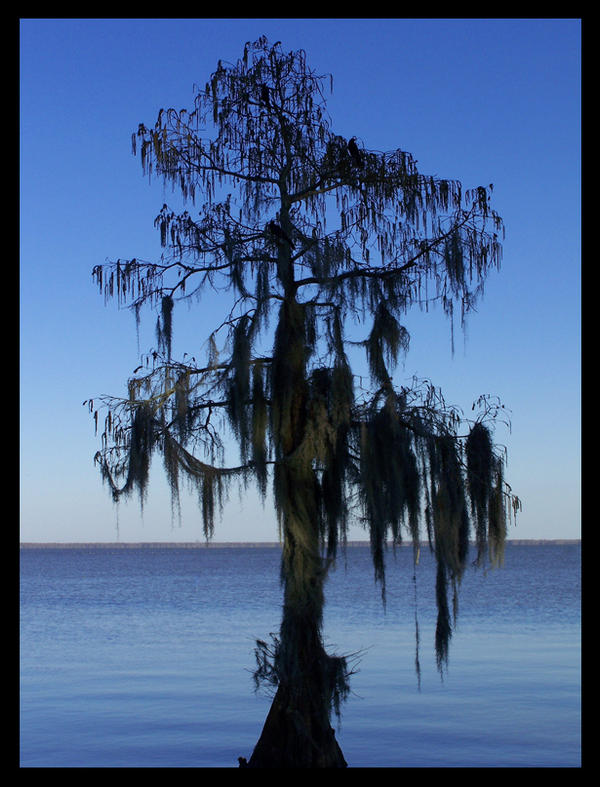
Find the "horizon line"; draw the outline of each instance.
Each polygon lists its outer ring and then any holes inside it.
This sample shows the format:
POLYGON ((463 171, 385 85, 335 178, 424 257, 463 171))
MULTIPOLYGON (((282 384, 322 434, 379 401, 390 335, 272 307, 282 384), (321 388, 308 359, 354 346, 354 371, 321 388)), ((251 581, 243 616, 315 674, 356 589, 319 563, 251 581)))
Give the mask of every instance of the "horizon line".
MULTIPOLYGON (((226 548, 267 548, 282 547, 282 541, 235 541, 217 542, 201 540, 181 542, 172 541, 108 542, 61 542, 57 541, 37 542, 20 542, 19 549, 38 548, 199 548, 203 549, 226 548)), ((507 539, 506 544, 518 545, 551 544, 581 544, 581 538, 555 538, 549 539, 531 538, 529 539, 507 539)), ((340 547, 368 547, 371 543, 367 540, 349 540, 340 547)), ((412 542, 406 541, 394 545, 391 541, 386 544, 390 547, 413 547, 412 542)), ((419 546, 429 546, 429 541, 419 541, 419 546)), ((469 541, 471 546, 475 541, 469 541)))

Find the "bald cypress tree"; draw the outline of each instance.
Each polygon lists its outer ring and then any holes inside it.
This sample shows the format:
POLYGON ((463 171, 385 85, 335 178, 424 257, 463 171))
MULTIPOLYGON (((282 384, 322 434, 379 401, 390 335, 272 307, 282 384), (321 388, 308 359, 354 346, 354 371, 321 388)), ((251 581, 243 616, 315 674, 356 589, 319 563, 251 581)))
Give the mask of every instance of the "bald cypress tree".
MULTIPOLYGON (((183 478, 197 488, 205 537, 212 538, 216 517, 232 482, 254 483, 264 497, 271 487, 282 540, 283 615, 279 633, 270 643, 258 640, 256 679, 275 686, 274 701, 255 749, 247 767, 342 767, 346 764, 329 722, 349 691, 349 660, 325 652, 322 636, 325 579, 352 522, 360 522, 369 534, 375 576, 385 593, 386 545, 410 538, 416 548, 425 537, 437 561, 436 594, 438 609, 435 649, 443 670, 454 623, 451 603, 468 559, 469 540, 475 538, 478 560, 501 561, 507 518, 520 505, 503 479, 503 455, 494 445, 490 426, 502 405, 482 396, 468 420, 427 380, 396 387, 393 380, 394 365, 408 349, 409 334, 401 322, 409 309, 438 302, 449 317, 466 312, 480 296, 487 273, 500 266, 503 223, 490 204, 490 186, 463 192, 460 182, 420 174, 413 156, 402 150, 382 153, 333 132, 324 97, 332 82, 310 70, 303 51, 287 53, 264 38, 245 45, 242 58, 234 64, 220 62, 205 87, 196 89, 192 111, 161 110, 153 127, 139 126, 131 141, 145 173, 168 182, 185 200, 183 213, 163 205, 155 221, 164 249, 160 261, 120 260, 95 267, 92 275, 103 294, 131 307, 138 321, 144 305, 157 309, 157 345, 128 382, 127 397, 103 397, 106 412, 101 449, 94 457, 116 500, 136 492, 144 502, 152 454, 161 454, 175 506, 183 478), (173 319, 179 303, 193 301, 205 293, 224 298, 223 320, 204 341, 205 360, 198 345, 178 359, 172 353, 173 319), (240 455, 229 462, 227 434, 236 439, 240 455)), ((89 402, 97 424, 98 406, 89 402)))

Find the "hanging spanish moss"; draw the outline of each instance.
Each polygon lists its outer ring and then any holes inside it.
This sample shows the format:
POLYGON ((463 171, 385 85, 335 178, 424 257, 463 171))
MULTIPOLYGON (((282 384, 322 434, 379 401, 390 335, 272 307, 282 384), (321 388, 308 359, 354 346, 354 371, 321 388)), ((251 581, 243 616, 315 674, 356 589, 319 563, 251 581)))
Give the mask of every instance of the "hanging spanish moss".
POLYGON ((145 403, 141 403, 135 410, 131 429, 128 465, 128 475, 124 490, 126 495, 137 488, 141 502, 145 501, 152 452, 155 445, 155 433, 153 423, 153 412, 145 403))
POLYGON ((442 672, 448 661, 448 653, 449 645, 452 634, 451 617, 448 600, 448 585, 449 583, 447 567, 443 559, 436 555, 437 559, 436 588, 437 620, 435 634, 435 644, 436 658, 438 669, 442 672))
POLYGON ((99 464, 103 479, 110 487, 113 499, 116 503, 122 496, 129 497, 134 491, 138 492, 141 508, 146 498, 152 452, 156 446, 156 432, 153 412, 147 403, 141 402, 133 407, 133 413, 131 417, 131 427, 124 440, 122 448, 126 455, 125 461, 120 461, 111 466, 102 452, 97 452, 93 460, 99 464), (126 478, 125 483, 119 487, 117 478, 124 474, 126 478))
MULTIPOLYGON (((339 721, 341 717, 342 704, 346 701, 350 692, 350 677, 355 671, 352 665, 359 655, 353 654, 345 657, 328 655, 322 647, 318 647, 318 651, 315 661, 315 673, 321 676, 321 691, 316 695, 327 712, 332 709, 339 721)), ((263 640, 257 640, 255 651, 256 668, 253 674, 254 683, 256 692, 266 690, 272 692, 285 681, 285 675, 282 671, 283 660, 281 641, 279 637, 272 633, 270 643, 263 640)))
POLYGON ((269 415, 268 410, 268 402, 266 397, 263 376, 264 372, 260 364, 254 364, 252 371, 252 420, 251 424, 252 460, 257 483, 262 498, 264 499, 267 491, 267 462, 268 458, 267 447, 267 432, 269 415))
POLYGON ((385 600, 385 548, 389 537, 394 545, 402 541, 402 526, 406 527, 415 544, 419 541, 418 525, 421 491, 421 479, 417 469, 417 457, 415 451, 415 434, 403 421, 398 399, 393 395, 388 395, 381 409, 371 409, 360 429, 360 492, 365 519, 368 526, 376 580, 381 581, 383 599, 385 600))
POLYGON ((189 370, 184 370, 178 377, 175 383, 174 389, 173 416, 173 426, 177 431, 179 441, 184 444, 192 433, 194 422, 193 410, 190 401, 191 391, 190 389, 191 377, 189 370))
POLYGON ((408 351, 409 343, 409 335, 405 328, 399 325, 395 318, 388 309, 383 299, 377 306, 372 330, 366 343, 367 355, 371 374, 374 380, 383 385, 391 385, 391 380, 387 367, 386 360, 393 365, 397 362, 399 350, 408 351))
POLYGON ((172 320, 173 300, 171 296, 167 295, 162 297, 161 302, 161 315, 157 322, 156 330, 157 336, 157 341, 159 348, 163 350, 170 360, 172 347, 172 320))
MULTIPOLYGON (((504 484, 502 463, 496 459, 494 470, 493 484, 489 500, 488 521, 488 533, 490 560, 493 566, 501 566, 504 559, 504 552, 507 530, 506 494, 504 484)), ((513 503, 516 511, 520 506, 520 501, 516 498, 513 503)))
POLYGON ((472 513, 475 518, 478 555, 478 562, 481 561, 486 541, 486 532, 489 501, 493 490, 493 475, 496 462, 493 451, 492 439, 488 428, 477 421, 471 429, 465 444, 465 448, 467 463, 468 483, 472 513))
POLYGON ((414 604, 415 638, 415 670, 417 678, 419 692, 421 689, 421 676, 420 653, 420 635, 418 617, 417 578, 416 570, 419 560, 419 549, 418 545, 413 553, 413 574, 414 604))
POLYGON ((250 429, 248 405, 250 394, 250 365, 251 347, 248 332, 249 320, 245 316, 238 321, 233 330, 231 362, 231 374, 227 399, 229 419, 240 444, 240 449, 243 461, 247 460, 248 447, 250 435, 250 429))
POLYGON ((306 413, 307 384, 306 375, 307 351, 305 317, 306 311, 303 305, 294 300, 290 302, 286 301, 281 306, 277 328, 275 334, 271 372, 271 415, 272 431, 277 458, 281 458, 296 448, 303 430, 306 413))

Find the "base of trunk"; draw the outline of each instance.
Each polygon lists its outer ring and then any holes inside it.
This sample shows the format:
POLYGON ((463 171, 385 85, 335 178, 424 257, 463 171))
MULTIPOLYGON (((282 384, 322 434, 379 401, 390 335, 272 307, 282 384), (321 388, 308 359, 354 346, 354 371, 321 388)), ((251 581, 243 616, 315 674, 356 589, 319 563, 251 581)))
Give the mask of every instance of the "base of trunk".
POLYGON ((249 761, 239 757, 239 767, 260 768, 342 768, 348 767, 326 714, 319 712, 313 707, 304 713, 290 703, 288 698, 280 686, 277 691, 258 742, 249 761))

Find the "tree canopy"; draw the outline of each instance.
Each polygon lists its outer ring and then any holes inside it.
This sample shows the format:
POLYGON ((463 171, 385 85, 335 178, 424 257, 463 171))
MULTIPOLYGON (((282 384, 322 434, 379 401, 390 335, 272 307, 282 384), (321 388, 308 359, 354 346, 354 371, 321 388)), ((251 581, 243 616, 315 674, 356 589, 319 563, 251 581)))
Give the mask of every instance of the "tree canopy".
MULTIPOLYGON (((506 414, 502 404, 491 396, 480 396, 467 417, 427 379, 394 383, 395 364, 409 351, 409 334, 402 321, 409 310, 438 304, 450 318, 464 317, 482 295, 486 275, 500 267, 503 222, 491 205, 492 186, 464 190, 459 182, 420 173, 412 154, 399 149, 384 153, 334 132, 324 99, 333 82, 309 69, 304 51, 287 52, 263 38, 246 45, 238 63, 220 62, 206 85, 195 89, 193 110, 161 109, 153 127, 142 124, 132 136, 132 147, 148 177, 160 178, 184 198, 186 209, 177 213, 165 203, 154 221, 164 250, 159 261, 120 260, 93 268, 93 277, 104 296, 132 309, 139 323, 144 305, 157 309, 156 344, 129 380, 126 397, 104 397, 105 416, 101 448, 95 458, 116 500, 136 491, 144 502, 152 454, 160 454, 176 506, 183 478, 197 488, 205 537, 210 538, 231 482, 255 483, 264 497, 271 487, 283 543, 282 574, 286 590, 286 608, 309 608, 320 627, 323 577, 353 522, 363 525, 370 540, 375 575, 385 593, 386 544, 427 539, 437 561, 437 654, 440 667, 446 662, 453 623, 450 596, 456 592, 467 561, 470 538, 476 540, 477 560, 501 561, 508 519, 521 505, 504 480, 504 452, 493 443, 493 422, 506 414), (172 336, 178 305, 202 297, 224 299, 223 319, 200 346, 174 358, 172 336), (227 434, 236 439, 240 457, 229 461, 227 434)), ((281 655, 286 646, 285 617, 270 674, 280 683, 295 668, 281 655)), ((99 402, 88 403, 97 421, 99 402)), ((262 661, 261 676, 270 672, 262 661)))

